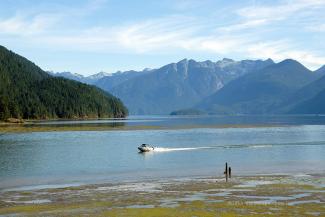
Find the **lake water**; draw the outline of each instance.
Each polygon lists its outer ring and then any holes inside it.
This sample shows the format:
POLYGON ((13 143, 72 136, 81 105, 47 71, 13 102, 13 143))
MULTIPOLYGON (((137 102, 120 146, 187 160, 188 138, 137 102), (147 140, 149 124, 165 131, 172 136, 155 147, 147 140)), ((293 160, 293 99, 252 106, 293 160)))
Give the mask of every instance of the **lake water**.
POLYGON ((234 175, 240 175, 286 173, 325 173, 325 116, 238 116, 168 117, 155 117, 134 117, 124 120, 81 121, 59 122, 42 122, 37 124, 59 127, 63 125, 84 125, 143 126, 147 125, 163 127, 159 129, 137 130, 85 131, 47 132, 19 133, 0 133, 0 189, 34 185, 60 185, 126 181, 167 178, 205 176, 222 176, 225 162, 231 165, 234 175), (137 148, 141 143, 148 143, 158 147, 155 152, 142 154, 138 153, 137 148), (239 128, 237 125, 260 125, 256 127, 247 127, 239 128), (227 124, 228 128, 215 128, 227 124), (181 126, 195 126, 185 129, 181 126), (234 128, 228 126, 236 125, 234 128))

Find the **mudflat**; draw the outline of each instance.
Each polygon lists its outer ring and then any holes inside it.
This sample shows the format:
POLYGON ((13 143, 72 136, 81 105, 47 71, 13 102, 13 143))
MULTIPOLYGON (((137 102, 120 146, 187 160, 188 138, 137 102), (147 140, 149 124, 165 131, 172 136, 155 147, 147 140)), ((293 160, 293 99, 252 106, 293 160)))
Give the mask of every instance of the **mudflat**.
POLYGON ((78 216, 82 215, 97 216, 223 216, 325 216, 325 174, 297 174, 295 175, 264 175, 232 177, 227 183, 223 177, 213 178, 192 178, 152 180, 137 182, 126 182, 70 186, 39 186, 14 188, 3 190, 0 195, 0 216, 6 216, 10 215, 17 216, 78 216))

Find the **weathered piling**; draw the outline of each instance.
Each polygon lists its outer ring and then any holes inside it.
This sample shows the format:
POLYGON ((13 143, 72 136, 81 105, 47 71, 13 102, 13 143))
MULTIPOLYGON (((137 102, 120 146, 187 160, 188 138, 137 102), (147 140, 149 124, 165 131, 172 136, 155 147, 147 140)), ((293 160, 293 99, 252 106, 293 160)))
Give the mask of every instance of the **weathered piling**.
POLYGON ((226 182, 228 182, 228 178, 231 178, 231 174, 232 170, 231 172, 231 167, 228 167, 228 163, 226 161, 225 165, 225 169, 224 174, 225 174, 226 182))
POLYGON ((228 165, 227 161, 225 165, 225 169, 224 173, 226 178, 226 182, 228 182, 229 171, 228 169, 228 165))

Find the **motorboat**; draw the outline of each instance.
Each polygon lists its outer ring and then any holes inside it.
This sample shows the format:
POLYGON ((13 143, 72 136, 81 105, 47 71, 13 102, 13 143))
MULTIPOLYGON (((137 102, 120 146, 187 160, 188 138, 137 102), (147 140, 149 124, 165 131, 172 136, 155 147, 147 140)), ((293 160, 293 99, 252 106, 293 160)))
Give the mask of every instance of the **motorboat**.
POLYGON ((143 152, 149 152, 154 150, 154 147, 147 144, 143 144, 137 148, 140 150, 138 151, 143 152))

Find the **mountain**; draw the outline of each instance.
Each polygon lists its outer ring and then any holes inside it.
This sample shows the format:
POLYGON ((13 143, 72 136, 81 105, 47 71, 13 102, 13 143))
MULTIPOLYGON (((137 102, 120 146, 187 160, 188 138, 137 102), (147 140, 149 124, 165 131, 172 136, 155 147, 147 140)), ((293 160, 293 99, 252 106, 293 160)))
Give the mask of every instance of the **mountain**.
POLYGON ((99 72, 99 73, 85 77, 85 78, 90 81, 87 83, 92 83, 92 84, 96 83, 96 82, 104 77, 109 77, 113 75, 110 73, 103 72, 99 72))
POLYGON ((210 113, 233 114, 252 114, 275 113, 280 110, 280 107, 284 105, 283 102, 298 91, 301 88, 309 84, 319 78, 318 73, 312 72, 296 61, 288 59, 277 64, 271 65, 258 71, 245 75, 234 80, 228 84, 218 92, 200 102, 195 108, 207 111, 210 113))
POLYGON ((168 114, 172 111, 193 106, 204 98, 216 92, 233 79, 273 64, 273 61, 269 59, 264 61, 260 60, 255 61, 251 60, 235 61, 227 58, 217 62, 208 61, 200 62, 185 59, 177 63, 172 63, 157 69, 138 72, 126 72, 116 76, 104 77, 95 84, 105 90, 111 91, 112 94, 122 99, 129 109, 132 114, 168 114))
POLYGON ((101 90, 96 87, 63 78, 53 77, 25 58, 16 54, 0 45, 0 120, 5 120, 9 118, 37 119, 58 118, 79 118, 92 117, 96 118, 111 117, 123 117, 127 115, 127 110, 120 100, 101 90))
POLYGON ((289 113, 296 114, 325 114, 325 89, 324 89, 321 91, 314 97, 299 104, 289 111, 289 113))
POLYGON ((169 114, 171 115, 206 115, 206 113, 202 111, 195 109, 183 109, 175 111, 174 111, 169 114))
POLYGON ((325 75, 325 65, 323 65, 323 66, 316 70, 315 73, 317 73, 319 76, 320 77, 325 75))
POLYGON ((96 74, 88 76, 84 76, 77 73, 65 72, 47 72, 50 74, 56 77, 63 77, 68 79, 77 81, 88 84, 93 84, 95 83, 102 78, 107 76, 108 77, 112 75, 112 74, 104 72, 100 72, 96 74))
POLYGON ((149 69, 145 69, 142 71, 133 71, 135 70, 127 71, 123 72, 119 71, 110 75, 111 76, 105 76, 95 82, 94 84, 102 89, 107 90, 105 91, 110 91, 116 86, 122 83, 141 75, 151 72, 151 70, 149 69))
MULTIPOLYGON (((290 97, 285 105, 285 110, 283 110, 289 112, 287 113, 298 114, 325 114, 325 75, 319 79, 305 86, 298 91, 290 97)), ((317 73, 322 73, 319 71, 317 71, 317 73)))
POLYGON ((318 78, 323 75, 321 74, 323 73, 319 71, 315 71, 314 73, 317 79, 314 81, 306 85, 299 89, 294 93, 290 95, 279 105, 279 110, 278 108, 279 113, 295 113, 294 108, 305 101, 306 101, 314 97, 321 92, 321 91, 325 89, 325 75, 322 76, 324 77, 318 78))

